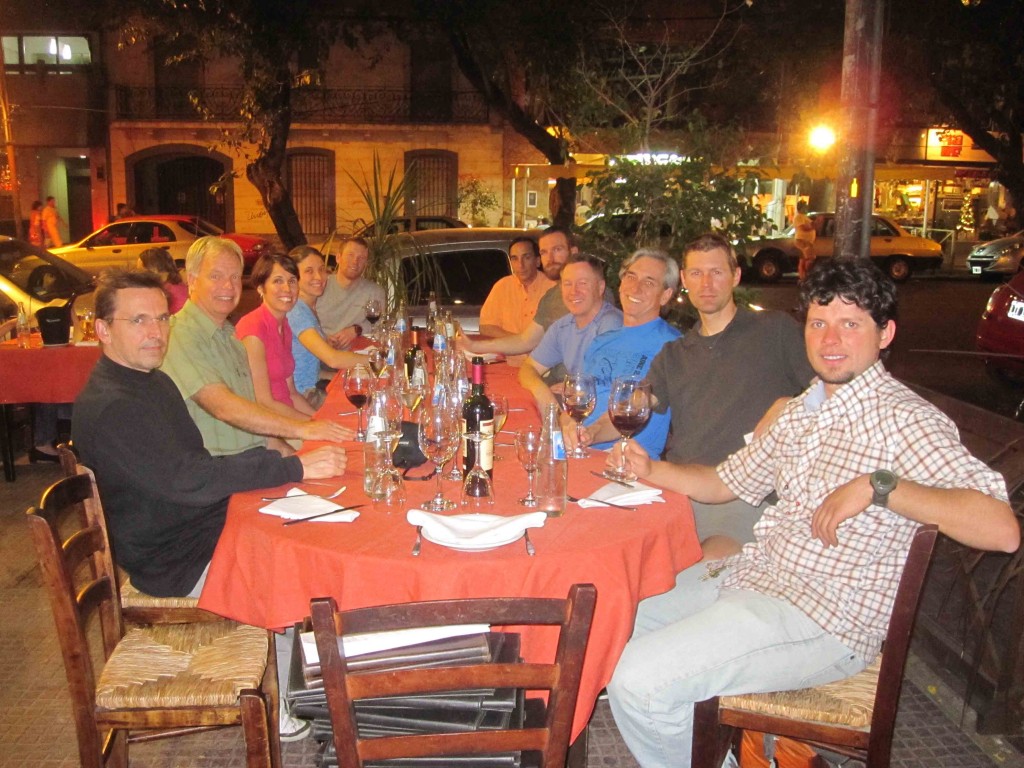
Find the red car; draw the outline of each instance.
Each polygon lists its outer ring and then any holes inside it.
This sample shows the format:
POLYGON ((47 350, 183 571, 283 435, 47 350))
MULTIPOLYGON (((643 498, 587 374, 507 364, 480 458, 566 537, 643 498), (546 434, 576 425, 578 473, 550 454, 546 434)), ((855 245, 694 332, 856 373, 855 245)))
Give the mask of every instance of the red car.
POLYGON ((1008 282, 998 287, 991 295, 978 327, 976 345, 979 351, 994 353, 986 362, 991 369, 1016 381, 1024 381, 1024 272, 1019 272, 1008 282))
POLYGON ((271 242, 261 237, 225 232, 215 225, 201 218, 183 215, 154 215, 131 217, 115 221, 92 233, 78 243, 50 250, 90 273, 97 274, 103 269, 115 266, 134 267, 140 252, 153 246, 167 249, 179 265, 183 264, 188 248, 196 238, 209 235, 221 236, 237 243, 242 250, 247 272, 260 257, 271 249, 271 242))

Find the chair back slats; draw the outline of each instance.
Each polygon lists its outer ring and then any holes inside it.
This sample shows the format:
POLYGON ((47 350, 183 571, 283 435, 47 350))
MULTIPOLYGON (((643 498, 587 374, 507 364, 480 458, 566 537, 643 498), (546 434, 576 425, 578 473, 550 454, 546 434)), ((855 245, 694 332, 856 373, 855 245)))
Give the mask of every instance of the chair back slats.
POLYGON ((363 673, 348 675, 347 682, 349 694, 353 700, 380 697, 459 690, 467 687, 476 688, 519 688, 537 690, 553 688, 559 681, 559 668, 553 664, 475 664, 447 668, 413 669, 397 672, 363 673))
POLYGON ((482 754, 521 751, 543 752, 550 742, 549 732, 542 728, 527 728, 522 730, 485 731, 445 734, 415 735, 368 739, 360 741, 358 749, 360 758, 364 761, 373 761, 399 757, 422 757, 449 754, 482 754))
POLYGON ((438 601, 358 609, 338 613, 333 599, 324 598, 311 601, 312 620, 340 768, 359 768, 367 760, 459 754, 481 754, 520 751, 540 752, 543 767, 561 768, 565 762, 585 651, 596 602, 596 591, 592 585, 573 585, 567 599, 535 598, 505 598, 438 601), (560 631, 553 663, 484 664, 428 669, 348 673, 339 635, 405 628, 469 623, 506 627, 555 625, 560 631), (454 733, 411 735, 360 739, 356 727, 354 702, 366 698, 474 688, 516 688, 529 691, 548 691, 543 727, 531 722, 525 728, 454 733))
POLYGON ((102 531, 94 526, 77 530, 64 541, 61 546, 66 567, 71 574, 75 574, 82 563, 91 558, 98 552, 102 552, 105 548, 102 531))
POLYGON ((79 614, 84 625, 88 616, 94 611, 101 610, 106 601, 114 601, 116 595, 109 577, 105 576, 92 580, 83 586, 75 596, 79 614))

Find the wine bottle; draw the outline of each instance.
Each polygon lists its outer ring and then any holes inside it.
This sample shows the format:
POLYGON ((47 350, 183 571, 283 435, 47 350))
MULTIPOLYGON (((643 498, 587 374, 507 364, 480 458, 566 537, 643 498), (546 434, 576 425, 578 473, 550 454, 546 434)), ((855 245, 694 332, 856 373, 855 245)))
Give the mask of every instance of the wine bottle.
POLYGON ((472 360, 472 388, 463 403, 462 414, 462 452, 464 468, 467 474, 478 461, 480 467, 493 477, 494 416, 492 404, 484 392, 483 375, 483 357, 475 356, 472 360), (479 443, 465 438, 466 433, 478 433, 482 436, 479 443), (479 461, 476 457, 477 445, 479 445, 479 461))
POLYGON ((404 358, 406 381, 412 382, 413 378, 417 352, 419 348, 418 329, 414 327, 411 332, 411 342, 409 346, 405 351, 404 358))
POLYGON ((538 509, 546 512, 548 517, 558 517, 564 514, 566 504, 567 470, 566 454, 558 418, 558 406, 551 402, 546 408, 545 416, 542 426, 541 439, 537 462, 537 480, 536 493, 538 501, 538 509))

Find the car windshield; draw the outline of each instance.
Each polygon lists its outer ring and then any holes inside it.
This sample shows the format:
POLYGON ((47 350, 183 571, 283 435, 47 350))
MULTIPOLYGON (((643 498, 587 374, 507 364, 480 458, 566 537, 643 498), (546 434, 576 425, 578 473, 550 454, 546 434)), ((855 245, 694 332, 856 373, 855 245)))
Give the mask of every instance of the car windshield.
POLYGON ((221 236, 225 231, 212 223, 201 218, 195 218, 183 219, 178 222, 180 227, 184 230, 197 237, 206 236, 221 236))
POLYGON ((88 292, 92 287, 91 278, 87 273, 40 248, 15 240, 0 241, 0 275, 9 280, 26 293, 42 301, 49 301, 59 298, 66 298, 88 292))

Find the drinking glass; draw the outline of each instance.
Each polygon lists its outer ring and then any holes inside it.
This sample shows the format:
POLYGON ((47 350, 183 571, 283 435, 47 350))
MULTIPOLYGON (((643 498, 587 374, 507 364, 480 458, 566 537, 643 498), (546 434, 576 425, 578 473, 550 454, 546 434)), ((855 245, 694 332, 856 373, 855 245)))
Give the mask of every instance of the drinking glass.
POLYGON ((403 385, 400 391, 401 398, 403 403, 409 412, 409 420, 414 421, 417 409, 421 406, 426 394, 426 386, 417 384, 406 381, 403 385))
POLYGON ((367 362, 375 377, 379 377, 387 366, 385 354, 379 347, 375 346, 367 349, 367 362))
POLYGON ((366 319, 371 324, 371 330, 369 335, 372 340, 376 340, 376 323, 380 320, 383 310, 381 301, 377 299, 369 299, 364 306, 364 312, 366 319))
POLYGON ((528 492, 526 497, 519 499, 518 503, 527 507, 536 507, 538 503, 534 490, 534 479, 537 468, 538 456, 540 445, 541 432, 539 428, 531 427, 516 431, 515 441, 517 456, 527 474, 528 482, 528 492))
POLYGON ((389 513, 396 511, 402 511, 406 501, 404 482, 400 471, 394 466, 392 456, 401 436, 401 432, 388 431, 377 435, 376 439, 384 457, 383 465, 373 482, 370 495, 372 500, 374 510, 389 513))
POLYGON ((582 445, 582 423, 593 411, 596 405, 596 382, 594 376, 584 373, 570 373, 564 377, 562 396, 564 409, 576 423, 577 442, 576 448, 568 455, 572 458, 585 458, 589 457, 589 451, 582 445))
POLYGON ((462 488, 461 503, 462 507, 472 512, 485 512, 491 510, 495 504, 493 489, 489 475, 480 465, 480 445, 484 435, 478 431, 465 434, 466 439, 476 443, 474 454, 474 464, 472 468, 466 475, 462 488))
MULTIPOLYGON (((503 427, 507 419, 508 413, 508 402, 506 397, 499 394, 489 396, 493 411, 495 445, 498 446, 497 437, 503 427)), ((498 461, 503 458, 495 452, 493 460, 498 461)))
POLYGON ((368 400, 371 389, 372 375, 369 369, 360 363, 344 372, 344 386, 343 390, 350 403, 357 408, 358 416, 356 440, 365 440, 366 436, 363 419, 363 410, 368 400))
POLYGON ((646 426, 651 414, 651 392, 650 385, 640 377, 630 376, 617 378, 613 380, 608 406, 610 420, 622 437, 620 444, 620 462, 618 468, 606 470, 605 475, 614 480, 622 482, 633 482, 637 480, 636 475, 628 470, 624 453, 627 441, 646 426))
POLYGON ((423 505, 428 511, 441 512, 454 508, 456 504, 443 496, 443 465, 454 458, 461 441, 460 424, 453 410, 449 408, 445 402, 433 403, 428 400, 421 406, 418 424, 418 441, 421 452, 435 465, 437 480, 437 492, 435 498, 423 505))

